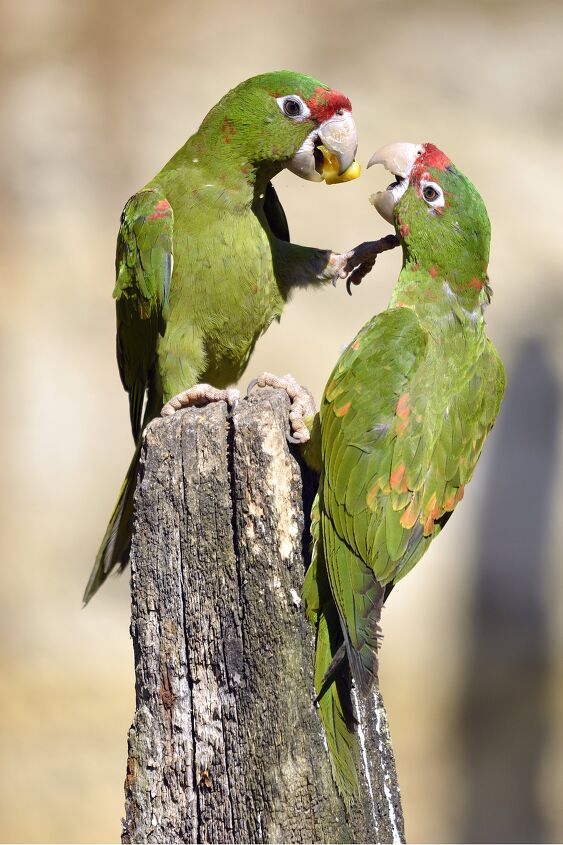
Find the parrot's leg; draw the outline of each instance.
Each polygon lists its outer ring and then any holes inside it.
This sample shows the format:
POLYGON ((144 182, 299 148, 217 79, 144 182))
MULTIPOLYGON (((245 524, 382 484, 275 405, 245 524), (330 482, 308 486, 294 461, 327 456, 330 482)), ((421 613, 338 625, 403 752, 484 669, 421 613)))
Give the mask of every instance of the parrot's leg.
POLYGON ((188 407, 201 407, 214 402, 221 401, 225 401, 231 410, 235 407, 240 398, 239 390, 233 388, 223 389, 219 389, 207 384, 198 384, 178 394, 170 399, 163 407, 161 411, 161 416, 170 416, 180 409, 188 407))
POLYGON ((355 252, 337 253, 328 250, 311 248, 289 243, 274 241, 272 245, 272 251, 274 262, 274 270, 278 284, 287 297, 294 288, 300 288, 325 285, 330 282, 335 286, 340 279, 345 279, 353 268, 349 266, 355 252))
POLYGON ((359 285, 363 279, 371 270, 375 263, 377 256, 381 253, 394 248, 400 245, 399 239, 394 235, 388 235, 376 241, 364 242, 349 252, 345 254, 347 261, 344 270, 347 277, 346 286, 347 292, 351 295, 351 285, 359 285))
POLYGON ((365 242, 345 253, 339 253, 273 241, 274 269, 279 285, 288 292, 293 288, 320 285, 331 281, 335 287, 339 279, 347 279, 346 285, 349 293, 351 284, 359 284, 364 276, 373 268, 377 255, 398 246, 400 242, 395 235, 388 235, 376 241, 365 242))
POLYGON ((289 415, 292 436, 288 438, 291 442, 302 444, 310 440, 310 431, 306 419, 313 419, 316 412, 314 400, 310 392, 299 384, 290 374, 280 377, 267 372, 264 372, 250 383, 247 393, 251 391, 254 386, 275 388, 285 390, 291 401, 291 409, 289 415))

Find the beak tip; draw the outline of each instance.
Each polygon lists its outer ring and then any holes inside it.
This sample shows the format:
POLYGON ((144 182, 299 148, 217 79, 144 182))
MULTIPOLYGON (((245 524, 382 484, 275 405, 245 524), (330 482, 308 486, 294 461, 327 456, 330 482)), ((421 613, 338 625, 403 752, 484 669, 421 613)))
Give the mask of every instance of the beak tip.
MULTIPOLYGON (((319 127, 318 134, 322 145, 321 150, 326 160, 331 159, 331 168, 337 169, 336 177, 341 177, 348 173, 353 166, 358 167, 355 159, 357 148, 357 132, 355 123, 350 111, 346 111, 342 114, 330 117, 319 127)), ((347 179, 341 181, 346 181, 353 177, 348 176, 347 179)))
POLYGON ((366 169, 368 169, 374 165, 384 163, 384 161, 378 151, 372 155, 367 164, 366 169))
POLYGON ((417 157, 420 153, 422 149, 421 145, 412 143, 402 142, 388 144, 376 151, 372 156, 367 165, 368 168, 375 164, 381 164, 390 172, 403 178, 408 178, 417 157))

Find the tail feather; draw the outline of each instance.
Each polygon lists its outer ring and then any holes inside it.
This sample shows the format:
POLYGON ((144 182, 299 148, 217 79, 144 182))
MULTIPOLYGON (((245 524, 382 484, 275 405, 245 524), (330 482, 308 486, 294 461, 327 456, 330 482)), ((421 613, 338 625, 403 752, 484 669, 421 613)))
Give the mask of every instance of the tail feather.
POLYGON ((316 700, 326 738, 334 781, 347 807, 358 790, 358 780, 357 769, 360 752, 355 726, 356 721, 351 694, 352 681, 349 664, 344 647, 344 638, 337 610, 331 593, 323 557, 322 546, 318 528, 318 498, 313 505, 312 516, 313 553, 312 562, 306 575, 303 591, 303 598, 307 615, 316 632, 314 683, 317 696, 316 700))
POLYGON ((133 516, 133 506, 141 444, 140 439, 137 446, 120 491, 117 503, 114 509, 96 558, 83 598, 85 606, 117 565, 121 572, 128 563, 131 544, 133 516))
POLYGON ((342 662, 330 685, 322 684, 335 654, 334 631, 340 628, 337 612, 333 604, 331 609, 322 610, 318 618, 314 680, 316 690, 318 694, 318 705, 328 747, 333 777, 345 804, 349 806, 352 799, 358 793, 358 779, 357 770, 360 752, 356 728, 357 721, 354 712, 351 695, 352 679, 347 661, 342 662))
POLYGON ((359 694, 365 697, 377 680, 378 670, 378 650, 381 634, 379 624, 385 589, 378 582, 372 569, 340 538, 328 516, 322 512, 320 516, 321 535, 319 539, 326 559, 326 569, 332 595, 337 606, 351 669, 359 694))

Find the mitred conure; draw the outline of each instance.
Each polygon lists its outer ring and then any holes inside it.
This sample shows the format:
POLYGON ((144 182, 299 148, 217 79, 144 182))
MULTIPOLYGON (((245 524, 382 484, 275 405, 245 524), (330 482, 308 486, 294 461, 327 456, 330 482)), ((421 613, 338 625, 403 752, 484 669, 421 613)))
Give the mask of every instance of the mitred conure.
POLYGON ((141 436, 144 426, 162 411, 168 415, 183 406, 221 399, 234 402, 238 393, 228 387, 242 375, 258 337, 278 318, 295 287, 319 286, 346 276, 356 264, 353 253, 340 254, 290 243, 287 221, 271 181, 285 167, 307 180, 335 183, 355 178, 360 172, 355 158, 357 138, 348 98, 316 80, 298 73, 284 71, 253 77, 229 92, 209 113, 197 131, 150 182, 128 201, 121 216, 116 262, 117 358, 122 382, 129 395, 130 418, 136 450, 100 548, 83 598, 86 603, 115 566, 121 569, 127 564, 131 539, 133 497, 141 436))
POLYGON ((312 433, 306 453, 320 471, 320 485, 312 516, 313 558, 304 586, 305 609, 316 633, 315 685, 336 781, 347 802, 357 789, 358 744, 351 691, 351 680, 359 694, 366 697, 377 675, 379 626, 382 604, 395 584, 413 568, 448 521, 463 496, 499 410, 505 384, 504 366, 486 332, 484 312, 491 295, 487 271, 491 228, 484 203, 473 185, 435 145, 402 143, 385 147, 372 157, 370 164, 381 163, 396 176, 394 182, 371 199, 376 208, 394 227, 403 250, 403 264, 388 309, 369 320, 339 358, 325 389, 319 416, 307 420, 312 433))

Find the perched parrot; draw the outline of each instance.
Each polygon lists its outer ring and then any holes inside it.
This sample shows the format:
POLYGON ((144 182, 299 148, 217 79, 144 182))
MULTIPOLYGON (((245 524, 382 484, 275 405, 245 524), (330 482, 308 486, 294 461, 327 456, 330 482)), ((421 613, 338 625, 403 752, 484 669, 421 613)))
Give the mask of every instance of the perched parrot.
POLYGON ((150 182, 128 201, 121 216, 116 259, 117 358, 122 382, 129 395, 131 426, 137 447, 100 548, 83 599, 87 603, 115 566, 126 567, 131 542, 133 497, 142 431, 148 422, 162 412, 169 415, 182 406, 223 399, 233 403, 238 393, 225 389, 242 375, 258 338, 280 314, 294 288, 323 284, 345 277, 354 264, 354 256, 291 244, 286 217, 270 180, 285 168, 308 180, 336 183, 357 177, 360 169, 355 159, 357 136, 348 98, 312 78, 284 70, 250 78, 228 93, 208 114, 198 130, 150 182))
POLYGON ((305 610, 316 631, 315 686, 336 782, 347 803, 357 788, 357 743, 350 682, 365 697, 377 676, 379 623, 382 604, 395 584, 412 569, 444 526, 462 497, 498 412, 506 383, 503 365, 485 330, 484 309, 492 296, 487 274, 490 227, 485 205, 471 182, 432 144, 395 143, 379 150, 368 164, 382 163, 397 180, 371 200, 382 216, 393 224, 403 250, 403 265, 388 308, 370 320, 341 355, 326 386, 319 415, 309 423, 313 434, 307 446, 309 460, 319 465, 320 484, 312 515, 313 557, 304 584, 305 610))

